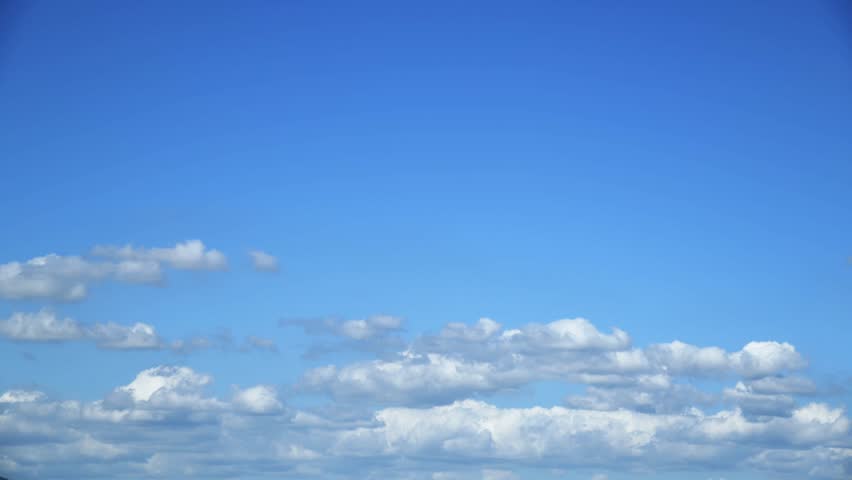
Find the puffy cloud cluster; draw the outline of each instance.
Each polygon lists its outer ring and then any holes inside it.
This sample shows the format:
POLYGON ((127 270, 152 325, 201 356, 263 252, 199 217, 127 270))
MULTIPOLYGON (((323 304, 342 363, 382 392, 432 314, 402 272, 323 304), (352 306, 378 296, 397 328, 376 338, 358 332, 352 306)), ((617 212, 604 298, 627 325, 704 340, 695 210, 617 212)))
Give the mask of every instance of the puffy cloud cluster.
POLYGON ((677 374, 698 374, 735 372, 745 377, 760 377, 773 374, 780 371, 800 369, 807 364, 790 343, 782 343, 771 341, 750 342, 737 352, 729 353, 717 347, 698 347, 677 341, 666 344, 655 345, 648 349, 648 356, 671 372, 677 374))
MULTIPOLYGON (((574 399, 579 405, 641 408, 645 405, 657 408, 673 408, 682 400, 698 400, 703 396, 679 384, 676 380, 686 378, 723 378, 740 377, 766 383, 783 381, 778 376, 803 368, 807 364, 791 344, 768 341, 751 342, 733 353, 717 347, 700 347, 677 341, 649 346, 643 349, 631 347, 631 338, 623 330, 615 329, 610 333, 601 332, 585 318, 559 320, 546 324, 530 324, 518 329, 505 329, 491 319, 481 319, 473 325, 449 324, 439 334, 423 336, 415 340, 396 356, 340 366, 328 365, 307 371, 301 384, 304 389, 329 392, 336 397, 369 397, 396 403, 412 403, 447 402, 487 393, 513 389, 537 381, 558 381, 610 389, 589 391, 596 398, 574 399)), ((331 324, 339 330, 341 324, 331 324)))
POLYGON ((130 283, 155 284, 163 280, 163 266, 186 270, 222 270, 228 265, 225 256, 217 250, 209 249, 199 240, 190 240, 168 248, 144 248, 105 246, 94 247, 92 258, 51 254, 33 258, 24 262, 14 261, 0 265, 0 298, 13 300, 28 299, 40 299, 64 301, 81 300, 87 296, 89 285, 94 282, 108 280, 130 283), (98 257, 108 259, 99 261, 98 257))
POLYGON ((228 399, 209 395, 212 377, 183 366, 160 366, 141 371, 130 383, 118 387, 103 400, 89 402, 52 400, 38 391, 16 390, 0 394, 0 441, 3 445, 4 472, 17 478, 64 478, 68 471, 87 477, 224 477, 259 478, 269 475, 298 478, 349 478, 356 469, 361 477, 444 479, 463 478, 501 479, 522 478, 518 470, 534 469, 536 478, 550 478, 548 472, 583 469, 591 472, 614 469, 646 471, 689 468, 707 469, 739 467, 804 478, 848 479, 851 458, 849 419, 842 409, 814 401, 793 408, 787 416, 749 416, 740 407, 709 412, 698 408, 666 413, 556 406, 544 407, 502 408, 484 401, 467 399, 437 406, 380 408, 369 414, 343 413, 320 406, 299 410, 284 405, 275 386, 234 387, 228 399))
MULTIPOLYGON (((852 476, 850 421, 843 407, 819 400, 819 388, 804 374, 805 360, 790 343, 753 341, 734 351, 679 342, 634 346, 628 334, 618 329, 602 330, 580 317, 507 329, 493 320, 483 318, 472 324, 450 323, 437 333, 416 337, 391 355, 308 369, 288 393, 297 397, 285 403, 275 385, 234 386, 221 396, 212 395, 213 376, 185 366, 161 366, 145 369, 98 401, 55 400, 37 390, 17 388, 0 393, 0 468, 15 478, 65 478, 70 470, 84 478, 265 478, 351 478, 354 470, 362 478, 445 480, 457 478, 505 479, 526 478, 559 478, 561 471, 587 472, 586 478, 600 478, 600 471, 653 472, 688 469, 713 475, 722 469, 765 471, 771 477, 842 479, 852 476), (520 390, 539 381, 578 385, 585 390, 565 397, 564 404, 504 406, 507 396, 497 401, 487 398, 500 392, 520 390), (310 407, 294 408, 305 392, 326 396, 327 404, 308 396, 310 407)), ((104 348, 209 348, 213 342, 232 344, 230 337, 165 343, 149 325, 83 324, 45 310, 0 320, 0 334, 18 341, 92 341, 104 348)), ((376 316, 354 320, 287 321, 315 334, 332 336, 354 345, 401 342, 399 317, 376 316)), ((249 336, 245 348, 275 348, 268 340, 249 336)))
POLYGON ((377 412, 378 426, 361 428, 343 433, 338 448, 344 451, 374 448, 386 454, 459 458, 490 458, 557 465, 603 466, 626 459, 643 459, 650 465, 669 466, 692 461, 698 447, 704 445, 723 446, 720 457, 746 460, 736 450, 760 450, 759 445, 783 445, 806 449, 847 438, 850 423, 842 410, 815 403, 796 409, 790 417, 751 421, 738 410, 726 410, 713 414, 705 414, 698 410, 680 414, 653 415, 626 410, 602 411, 558 407, 500 408, 481 401, 465 400, 448 405, 426 408, 388 408, 377 412))

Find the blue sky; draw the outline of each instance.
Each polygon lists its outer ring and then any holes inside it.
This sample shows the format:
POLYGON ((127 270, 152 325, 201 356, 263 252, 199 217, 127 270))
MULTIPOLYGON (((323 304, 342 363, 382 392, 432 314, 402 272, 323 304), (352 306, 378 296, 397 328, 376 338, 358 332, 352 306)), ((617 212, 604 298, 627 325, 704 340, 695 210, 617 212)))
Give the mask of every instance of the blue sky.
MULTIPOLYGON (((7 3, 0 11, 0 214, 7 228, 0 238, 0 264, 8 269, 50 253, 86 263, 73 275, 45 267, 0 279, 0 392, 44 392, 37 402, 0 402, 10 430, 1 431, 0 473, 11 478, 65 478, 70 464, 92 476, 155 477, 269 475, 352 477, 351 468, 405 478, 639 478, 845 478, 852 470, 852 436, 840 427, 804 446, 783 446, 797 410, 813 404, 842 409, 850 402, 852 315, 852 135, 852 16, 840 2, 594 2, 441 2, 410 4, 395 2, 152 2, 140 3, 7 3), (426 424, 469 399, 478 415, 489 409, 574 408, 587 412, 639 411, 649 407, 601 397, 626 392, 680 400, 679 384, 713 398, 699 401, 693 391, 668 416, 696 407, 708 414, 739 412, 779 437, 703 439, 709 458, 663 458, 644 443, 634 458, 610 444, 612 457, 596 465, 569 454, 511 455, 497 447, 472 458, 421 444, 354 456, 344 448, 354 420, 375 422, 407 407, 426 424), (167 412, 170 420, 146 425, 148 435, 202 435, 188 418, 200 416, 223 430, 231 417, 259 423, 247 431, 290 452, 276 461, 234 457, 219 467, 109 435, 98 422, 33 442, 13 422, 58 424, 55 418, 37 417, 30 403, 56 405, 66 400, 136 415, 167 412), (633 349, 649 359, 644 371, 606 371, 626 376, 629 387, 597 384, 580 375, 600 373, 598 365, 633 349), (435 355, 464 367, 517 371, 513 378, 476 374, 477 382, 429 376, 435 355), (708 364, 687 366, 659 346, 676 342, 725 350, 724 368, 708 350, 708 364), (335 436, 326 444, 292 426, 297 415, 316 411, 333 419, 335 436), (170 403, 140 394, 139 383, 151 377, 178 379, 170 403), (356 369, 383 362, 428 382, 403 385, 356 369), (32 278, 62 286, 84 283, 88 294, 73 301, 21 282, 32 278), (736 355, 750 342, 774 342, 762 362, 736 355), (767 388, 766 379, 809 379, 809 391, 767 388), (274 255, 277 271, 254 269, 249 250, 274 255), (156 278, 122 278, 124 264, 157 268, 156 278), (356 371, 384 387, 368 392, 344 377, 356 371), (646 392, 648 375, 669 376, 675 385, 646 392), (513 354, 531 358, 541 348, 553 357, 506 366, 513 354), (267 401, 239 413, 243 391, 267 401), (126 329, 140 322, 157 334, 132 336, 126 329), (476 330, 480 317, 500 323, 497 331, 476 330), (331 365, 339 375, 317 380, 316 369, 331 365), (187 253, 179 245, 199 239, 204 248, 187 253), (627 332, 630 344, 617 343, 612 327, 627 332), (802 454, 794 469, 779 455, 802 454), (130 405, 109 400, 132 390, 130 405), (263 429, 260 412, 282 429, 263 429), (730 392, 739 381, 752 398, 730 392), (192 472, 171 470, 175 464, 195 465, 192 472), (724 449, 739 441, 740 457, 724 449), (85 454, 90 439, 101 455, 85 454), (95 246, 117 247, 97 256, 95 246)), ((214 457, 224 446, 214 442, 193 453, 214 457)), ((446 429, 444 441, 465 440, 466 431, 446 429)), ((571 437, 556 445, 591 442, 571 437)))

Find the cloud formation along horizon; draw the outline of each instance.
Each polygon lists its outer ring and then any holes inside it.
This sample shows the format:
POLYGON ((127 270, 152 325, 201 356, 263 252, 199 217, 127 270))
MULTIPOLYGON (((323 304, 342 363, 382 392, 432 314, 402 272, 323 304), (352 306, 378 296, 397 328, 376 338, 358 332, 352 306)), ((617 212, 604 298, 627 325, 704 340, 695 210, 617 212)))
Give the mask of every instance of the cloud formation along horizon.
POLYGON ((308 408, 289 405, 280 388, 269 384, 232 388, 230 397, 208 395, 213 376, 182 366, 161 366, 141 371, 134 380, 95 402, 51 400, 43 392, 17 389, 0 395, 0 441, 9 446, 3 462, 23 478, 37 470, 43 478, 60 478, 70 467, 89 476, 183 476, 260 478, 268 474, 297 477, 346 478, 353 469, 390 478, 513 478, 516 469, 533 469, 545 478, 551 470, 666 471, 686 468, 709 472, 734 467, 780 475, 846 479, 852 466, 850 422, 843 408, 800 396, 814 394, 814 382, 801 375, 806 362, 790 343, 751 342, 734 352, 673 342, 636 348, 623 331, 602 332, 585 319, 567 319, 506 330, 492 320, 481 320, 473 325, 451 324, 438 334, 417 336, 397 358, 323 367, 306 372, 301 388, 328 395, 329 403, 308 408), (586 394, 567 398, 564 405, 500 407, 483 397, 540 381, 559 381, 587 386, 586 394), (721 392, 703 391, 682 381, 694 377, 736 382, 721 392))
MULTIPOLYGON (((295 477, 349 478, 354 465, 368 477, 450 479, 456 478, 519 479, 518 470, 533 471, 546 478, 548 472, 582 469, 601 479, 601 470, 630 472, 687 469, 712 472, 731 467, 794 477, 845 478, 852 474, 850 423, 843 407, 825 402, 816 383, 805 375, 807 362, 791 343, 763 340, 751 341, 734 351, 676 341, 635 347, 629 333, 617 328, 602 330, 584 318, 568 318, 507 329, 488 317, 471 324, 450 323, 437 333, 404 338, 403 319, 389 314, 352 319, 324 318, 280 321, 279 325, 301 327, 307 335, 339 339, 327 351, 354 349, 373 353, 377 358, 310 367, 294 385, 263 384, 231 387, 228 396, 210 395, 213 376, 182 365, 162 365, 146 369, 98 401, 58 400, 35 388, 12 388, 0 394, 0 469, 21 478, 63 478, 64 472, 77 471, 88 477, 264 477, 271 474, 295 477), (557 405, 498 406, 495 401, 503 392, 515 392, 544 381, 582 387, 557 405), (296 408, 304 394, 325 398, 326 402, 296 408)), ((0 265, 0 297, 10 300, 81 300, 91 283, 102 281, 149 284, 162 283, 165 269, 212 271, 227 269, 226 256, 193 239, 168 248, 97 246, 88 257, 51 255, 0 265)), ((167 350, 182 353, 213 348, 278 351, 274 341, 250 334, 239 347, 228 333, 167 342, 151 324, 84 323, 43 308, 34 312, 15 312, 0 321, 0 336, 15 342, 88 342, 107 350, 167 350)), ((277 259, 263 251, 250 252, 256 271, 277 271, 277 259)))

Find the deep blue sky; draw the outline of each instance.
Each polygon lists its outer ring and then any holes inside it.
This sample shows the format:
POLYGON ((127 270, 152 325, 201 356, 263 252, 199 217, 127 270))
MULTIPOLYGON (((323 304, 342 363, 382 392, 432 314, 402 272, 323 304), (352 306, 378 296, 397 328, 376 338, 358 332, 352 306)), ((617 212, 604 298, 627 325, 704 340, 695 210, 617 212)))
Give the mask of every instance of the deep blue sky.
MULTIPOLYGON (((838 2, 780 1, 736 2, 99 2, 40 2, 7 9, 0 46, 0 264, 50 253, 81 254, 98 244, 170 245, 194 237, 233 256, 229 275, 173 274, 167 288, 99 285, 85 303, 53 305, 62 313, 89 321, 150 322, 171 338, 227 327, 237 335, 263 334, 283 348, 276 364, 247 355, 198 354, 184 363, 216 375, 217 385, 292 382, 304 368, 297 332, 275 326, 281 317, 400 315, 410 336, 442 326, 489 316, 509 327, 576 316, 628 331, 637 345, 675 340, 736 350, 752 339, 795 343, 817 377, 840 383, 849 377, 852 354, 843 338, 852 338, 852 41, 849 11, 838 2), (254 247, 276 254, 283 270, 276 276, 256 276, 239 254, 254 247)), ((98 398, 152 364, 175 361, 173 354, 102 352, 88 346, 4 344, 0 386, 34 384, 74 398, 98 398), (52 367, 61 360, 94 374, 86 385, 52 367), (39 361, 22 361, 21 352, 31 352, 39 361)), ((0 302, 0 316, 41 307, 41 302, 0 302)))

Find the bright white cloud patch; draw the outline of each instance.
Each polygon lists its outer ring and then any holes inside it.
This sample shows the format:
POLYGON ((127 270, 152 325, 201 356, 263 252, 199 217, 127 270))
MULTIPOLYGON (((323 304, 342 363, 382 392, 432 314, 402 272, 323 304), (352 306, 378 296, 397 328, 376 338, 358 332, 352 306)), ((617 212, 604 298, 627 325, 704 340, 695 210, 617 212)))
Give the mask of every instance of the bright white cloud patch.
POLYGON ((276 272, 279 268, 277 258, 270 254, 259 250, 251 250, 249 254, 254 269, 258 271, 271 272, 276 272))
POLYGON ((277 390, 274 387, 266 385, 260 385, 242 390, 237 389, 233 396, 232 403, 238 408, 246 412, 260 414, 266 414, 276 412, 282 409, 282 405, 278 398, 277 390))

